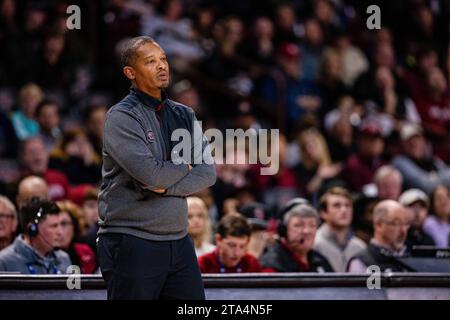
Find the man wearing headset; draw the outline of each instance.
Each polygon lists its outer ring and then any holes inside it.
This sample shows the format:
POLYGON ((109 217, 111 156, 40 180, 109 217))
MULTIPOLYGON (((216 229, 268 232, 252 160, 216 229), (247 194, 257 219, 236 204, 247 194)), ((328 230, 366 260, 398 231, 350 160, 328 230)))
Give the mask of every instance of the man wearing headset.
POLYGON ((22 229, 24 233, 19 235, 12 244, 0 252, 0 272, 18 272, 24 274, 57 274, 66 273, 67 267, 71 264, 69 256, 61 250, 57 249, 61 241, 62 231, 60 221, 60 211, 57 205, 53 202, 47 200, 36 198, 32 198, 24 204, 20 210, 20 221, 22 229))
POLYGON ((287 208, 283 209, 279 229, 280 240, 268 249, 264 255, 260 259, 261 265, 266 268, 270 268, 278 272, 333 272, 332 267, 325 257, 312 249, 317 229, 319 225, 319 215, 316 209, 310 205, 305 201, 295 201, 286 205, 287 208))

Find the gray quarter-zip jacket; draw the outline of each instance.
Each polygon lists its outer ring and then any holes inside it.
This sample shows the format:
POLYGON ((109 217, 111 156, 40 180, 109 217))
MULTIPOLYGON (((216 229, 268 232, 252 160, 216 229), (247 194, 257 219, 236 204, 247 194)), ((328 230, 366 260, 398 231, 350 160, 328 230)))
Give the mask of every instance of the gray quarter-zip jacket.
POLYGON ((189 159, 182 163, 174 161, 177 150, 172 149, 178 142, 171 142, 172 131, 179 128, 187 129, 193 138, 194 127, 201 132, 192 109, 169 99, 163 91, 162 102, 133 87, 128 95, 108 111, 105 122, 104 133, 102 180, 99 196, 100 227, 98 234, 111 233, 122 233, 150 240, 162 241, 182 239, 186 234, 188 225, 186 196, 213 185, 217 178, 207 140, 202 133, 199 139, 192 139, 191 149, 196 150, 189 159), (167 189, 166 193, 162 195, 151 191, 155 189, 167 189), (193 168, 190 172, 186 162, 190 162, 193 168))

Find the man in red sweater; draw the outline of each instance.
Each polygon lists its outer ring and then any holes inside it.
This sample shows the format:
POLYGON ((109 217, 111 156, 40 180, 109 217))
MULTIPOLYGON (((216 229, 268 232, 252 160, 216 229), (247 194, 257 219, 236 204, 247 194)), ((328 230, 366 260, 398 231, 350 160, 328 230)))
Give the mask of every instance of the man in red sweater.
POLYGON ((251 229, 247 221, 242 215, 233 213, 224 216, 219 223, 217 227, 217 232, 215 236, 216 246, 216 250, 212 252, 199 257, 198 261, 202 273, 230 273, 257 272, 270 271, 268 270, 263 270, 256 258, 246 252, 250 237, 251 229))

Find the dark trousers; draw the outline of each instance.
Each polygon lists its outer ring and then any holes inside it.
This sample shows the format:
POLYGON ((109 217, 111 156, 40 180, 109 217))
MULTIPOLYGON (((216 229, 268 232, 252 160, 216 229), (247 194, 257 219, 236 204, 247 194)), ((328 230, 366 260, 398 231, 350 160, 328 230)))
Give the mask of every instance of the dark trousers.
POLYGON ((189 236, 173 241, 151 241, 124 234, 106 234, 100 235, 97 248, 99 262, 103 277, 107 285, 108 300, 125 299, 167 299, 200 300, 205 300, 203 284, 192 240, 189 236))

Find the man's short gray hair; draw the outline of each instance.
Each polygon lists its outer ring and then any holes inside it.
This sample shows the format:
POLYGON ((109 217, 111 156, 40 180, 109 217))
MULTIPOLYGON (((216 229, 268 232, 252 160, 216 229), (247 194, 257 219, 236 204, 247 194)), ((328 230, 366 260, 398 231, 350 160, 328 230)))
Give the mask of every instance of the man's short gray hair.
POLYGON ((374 182, 378 184, 386 177, 390 175, 395 175, 401 184, 403 181, 403 177, 400 171, 394 167, 390 165, 384 165, 377 169, 375 173, 374 178, 374 182))
POLYGON ((14 205, 7 197, 3 196, 0 195, 0 205, 2 205, 8 210, 11 215, 12 213, 15 219, 17 218, 17 213, 16 209, 14 205))
POLYGON ((135 37, 128 40, 123 46, 122 50, 121 59, 122 67, 128 66, 132 65, 137 56, 137 50, 143 45, 150 43, 156 44, 157 46, 157 42, 152 38, 147 36, 138 36, 140 37, 135 37))
POLYGON ((286 227, 287 226, 289 222, 293 217, 306 218, 315 218, 318 224, 320 220, 319 215, 316 209, 312 206, 308 204, 300 204, 295 206, 287 212, 285 214, 283 218, 283 223, 286 227))
POLYGON ((373 222, 376 222, 384 218, 389 212, 389 211, 398 207, 403 207, 403 205, 398 202, 394 200, 384 200, 375 205, 375 206, 373 210, 373 222))

